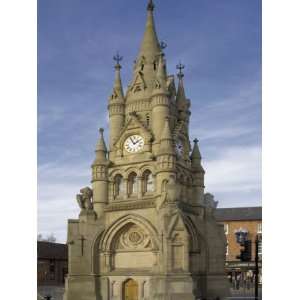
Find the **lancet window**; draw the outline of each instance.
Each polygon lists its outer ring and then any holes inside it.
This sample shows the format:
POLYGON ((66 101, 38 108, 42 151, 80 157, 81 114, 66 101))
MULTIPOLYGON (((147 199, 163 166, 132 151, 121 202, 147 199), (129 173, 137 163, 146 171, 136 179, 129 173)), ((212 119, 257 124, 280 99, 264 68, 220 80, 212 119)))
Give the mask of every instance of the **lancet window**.
POLYGON ((154 179, 152 173, 148 170, 146 170, 143 174, 143 187, 144 193, 150 192, 150 193, 154 191, 154 179))
POLYGON ((133 173, 130 174, 128 178, 128 192, 129 196, 133 196, 137 194, 138 188, 137 174, 133 172, 133 173))
POLYGON ((114 193, 116 197, 124 193, 125 190, 124 185, 124 180, 122 176, 120 175, 116 175, 115 180, 114 189, 114 193))

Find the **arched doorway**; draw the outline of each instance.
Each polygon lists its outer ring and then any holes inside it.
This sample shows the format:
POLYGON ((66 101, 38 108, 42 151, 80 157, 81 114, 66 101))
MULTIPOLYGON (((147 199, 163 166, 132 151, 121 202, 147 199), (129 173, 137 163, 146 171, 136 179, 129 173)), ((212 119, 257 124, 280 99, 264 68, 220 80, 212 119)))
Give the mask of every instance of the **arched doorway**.
POLYGON ((138 284, 135 280, 131 279, 128 279, 128 280, 124 282, 123 287, 123 296, 122 300, 138 300, 138 284))

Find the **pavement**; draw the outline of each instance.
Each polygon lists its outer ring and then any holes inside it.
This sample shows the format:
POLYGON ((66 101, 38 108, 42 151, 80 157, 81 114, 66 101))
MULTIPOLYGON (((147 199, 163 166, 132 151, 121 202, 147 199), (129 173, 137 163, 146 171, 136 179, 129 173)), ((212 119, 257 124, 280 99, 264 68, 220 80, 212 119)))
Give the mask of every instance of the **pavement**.
MULTIPOLYGON (((230 289, 231 295, 231 297, 228 297, 227 300, 255 300, 254 294, 255 296, 255 291, 253 287, 249 289, 242 287, 238 290, 234 289, 230 289)), ((259 287, 258 294, 258 299, 261 300, 262 300, 262 291, 261 287, 259 287)))
MULTIPOLYGON (((53 286, 42 286, 38 287, 38 298, 36 299, 40 300, 45 299, 44 296, 47 295, 51 295, 52 299, 50 300, 63 300, 64 287, 63 286, 59 287, 53 286)), ((254 295, 254 288, 247 289, 243 287, 242 286, 239 290, 231 289, 231 297, 226 298, 226 300, 255 300, 254 295)), ((262 300, 262 291, 260 287, 259 290, 259 300, 262 300)))

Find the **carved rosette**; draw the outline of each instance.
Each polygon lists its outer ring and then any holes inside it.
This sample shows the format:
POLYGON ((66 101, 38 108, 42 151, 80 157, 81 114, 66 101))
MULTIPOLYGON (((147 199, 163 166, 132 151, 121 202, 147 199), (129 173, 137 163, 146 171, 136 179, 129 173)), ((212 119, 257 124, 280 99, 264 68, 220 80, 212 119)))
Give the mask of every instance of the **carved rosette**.
POLYGON ((149 234, 146 233, 143 229, 136 225, 132 225, 129 229, 123 232, 120 236, 118 246, 119 249, 129 249, 133 250, 140 249, 145 249, 150 247, 151 241, 149 234))

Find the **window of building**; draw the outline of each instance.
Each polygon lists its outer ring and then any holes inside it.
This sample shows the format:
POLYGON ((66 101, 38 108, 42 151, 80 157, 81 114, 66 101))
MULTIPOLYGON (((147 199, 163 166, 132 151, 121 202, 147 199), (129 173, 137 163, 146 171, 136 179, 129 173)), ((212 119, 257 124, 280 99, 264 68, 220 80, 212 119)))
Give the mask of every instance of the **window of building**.
POLYGON ((230 255, 229 254, 229 244, 227 239, 226 244, 226 256, 230 255))
POLYGON ((137 194, 138 187, 137 180, 137 174, 133 172, 133 173, 130 174, 128 178, 128 192, 130 196, 133 196, 137 194))
POLYGON ((55 280, 55 262, 54 260, 50 260, 49 265, 49 274, 50 280, 55 280))
POLYGON ((262 253, 262 242, 261 239, 258 243, 258 255, 260 255, 261 257, 262 253))
POLYGON ((229 232, 229 224, 224 224, 224 231, 227 236, 229 232))
POLYGON ((144 189, 144 193, 151 192, 155 191, 154 190, 154 179, 152 173, 148 170, 144 172, 143 177, 144 189))
POLYGON ((258 223, 257 226, 257 233, 262 233, 262 223, 258 223))
POLYGON ((121 175, 117 175, 115 178, 115 180, 114 193, 116 197, 123 193, 124 193, 124 181, 122 176, 121 175))

